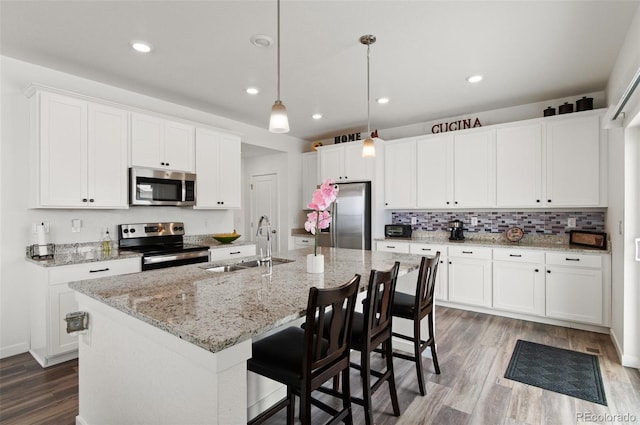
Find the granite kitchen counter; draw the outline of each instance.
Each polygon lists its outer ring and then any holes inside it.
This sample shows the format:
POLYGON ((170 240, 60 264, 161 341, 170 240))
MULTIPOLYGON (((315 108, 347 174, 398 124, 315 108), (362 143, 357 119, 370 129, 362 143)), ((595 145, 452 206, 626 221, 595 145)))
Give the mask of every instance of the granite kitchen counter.
POLYGON ((310 287, 329 288, 344 284, 356 273, 361 274, 360 290, 365 290, 371 269, 390 269, 396 260, 401 262, 400 276, 418 269, 421 257, 389 253, 322 247, 321 252, 325 257, 325 272, 321 274, 306 274, 306 255, 313 252, 313 247, 279 253, 277 257, 295 261, 289 263, 273 265, 271 275, 265 275, 267 269, 259 267, 229 272, 213 272, 205 270, 213 263, 204 263, 151 271, 123 276, 108 277, 71 283, 70 287, 75 290, 142 321, 214 353, 304 316, 310 287))
POLYGON ((120 260, 132 258, 141 258, 143 254, 135 252, 116 249, 112 249, 109 253, 103 253, 101 248, 89 246, 68 248, 68 249, 63 246, 56 245, 56 249, 53 258, 43 259, 33 259, 27 255, 24 260, 43 267, 54 267, 114 260, 120 260))
POLYGON ((375 239, 375 241, 390 241, 410 243, 414 243, 437 244, 451 246, 458 246, 463 245, 496 248, 525 249, 551 251, 569 251, 579 253, 592 253, 597 254, 610 253, 610 246, 605 250, 583 246, 569 244, 567 238, 553 237, 529 237, 525 236, 520 242, 511 242, 507 240, 501 235, 498 237, 487 237, 475 238, 467 236, 467 238, 461 241, 452 241, 445 237, 434 236, 430 237, 394 238, 383 238, 375 239))

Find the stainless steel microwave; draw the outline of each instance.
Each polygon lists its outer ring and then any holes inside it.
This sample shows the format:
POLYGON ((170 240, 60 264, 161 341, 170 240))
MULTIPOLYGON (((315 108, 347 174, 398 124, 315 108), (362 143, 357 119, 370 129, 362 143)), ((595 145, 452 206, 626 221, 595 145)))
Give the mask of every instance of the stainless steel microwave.
POLYGON ((130 186, 129 201, 130 205, 177 206, 190 206, 195 205, 196 199, 196 175, 191 173, 138 167, 132 167, 129 174, 130 180, 130 186))

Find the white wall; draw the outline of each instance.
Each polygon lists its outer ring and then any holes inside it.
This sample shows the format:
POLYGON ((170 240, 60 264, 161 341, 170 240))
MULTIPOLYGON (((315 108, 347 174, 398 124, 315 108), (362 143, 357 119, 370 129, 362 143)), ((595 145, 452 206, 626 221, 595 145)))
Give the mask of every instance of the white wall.
MULTIPOLYGON (((241 134, 243 142, 287 152, 287 163, 278 167, 299 167, 300 153, 308 143, 294 137, 273 134, 263 129, 132 92, 6 57, 0 57, 1 81, 1 108, 0 181, 7 183, 0 186, 0 333, 0 358, 28 350, 28 312, 27 293, 28 283, 25 278, 25 247, 34 242, 30 224, 46 220, 51 224, 50 241, 54 243, 97 242, 101 235, 100 229, 108 225, 113 236, 117 224, 130 222, 159 221, 184 221, 187 234, 204 234, 228 231, 234 227, 238 213, 233 211, 208 211, 169 207, 137 207, 126 210, 104 210, 100 211, 28 209, 27 203, 29 167, 29 101, 22 92, 30 83, 37 83, 201 123, 241 134), (71 219, 81 219, 83 227, 80 233, 71 233, 71 219)), ((281 191, 286 194, 282 224, 289 227, 295 220, 290 214, 300 204, 299 195, 290 195, 293 185, 284 179, 281 191)))
MULTIPOLYGON (((610 153, 614 155, 610 160, 610 188, 616 192, 610 192, 609 216, 607 220, 607 232, 612 235, 612 303, 613 319, 611 332, 620 354, 624 365, 640 367, 640 263, 633 260, 634 247, 633 239, 640 236, 640 137, 640 87, 631 98, 624 110, 625 118, 617 122, 622 128, 609 130, 610 153), (619 235, 618 226, 622 220, 623 235, 619 235), (616 186, 616 182, 622 182, 622 186, 616 186)), ((638 9, 617 58, 606 89, 606 101, 611 113, 620 100, 635 73, 640 69, 640 9, 638 9)))

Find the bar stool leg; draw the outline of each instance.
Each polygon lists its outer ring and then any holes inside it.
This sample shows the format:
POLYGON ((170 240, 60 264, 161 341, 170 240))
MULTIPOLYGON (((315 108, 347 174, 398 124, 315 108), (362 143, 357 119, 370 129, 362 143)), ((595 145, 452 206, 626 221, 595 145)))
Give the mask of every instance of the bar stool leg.
POLYGON ((423 397, 426 393, 422 366, 421 345, 420 320, 414 320, 414 352, 415 358, 416 368, 418 379, 420 392, 423 397))
POLYGON ((392 403, 393 412, 395 416, 400 416, 400 411, 397 393, 395 381, 395 376, 393 367, 393 363, 392 346, 390 341, 383 343, 382 351, 385 353, 386 361, 386 367, 388 371, 391 371, 390 378, 388 379, 389 391, 392 403))

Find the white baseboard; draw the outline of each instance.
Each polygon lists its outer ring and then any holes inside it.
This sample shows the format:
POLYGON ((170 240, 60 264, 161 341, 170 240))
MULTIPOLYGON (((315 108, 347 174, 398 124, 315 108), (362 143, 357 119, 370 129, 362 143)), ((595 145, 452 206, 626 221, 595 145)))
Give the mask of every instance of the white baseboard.
POLYGON ((15 344, 10 346, 2 347, 0 349, 0 359, 24 353, 29 351, 29 345, 27 341, 23 343, 15 344))

